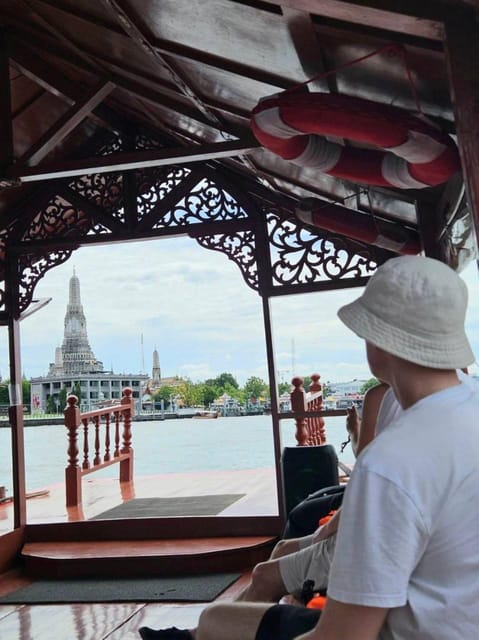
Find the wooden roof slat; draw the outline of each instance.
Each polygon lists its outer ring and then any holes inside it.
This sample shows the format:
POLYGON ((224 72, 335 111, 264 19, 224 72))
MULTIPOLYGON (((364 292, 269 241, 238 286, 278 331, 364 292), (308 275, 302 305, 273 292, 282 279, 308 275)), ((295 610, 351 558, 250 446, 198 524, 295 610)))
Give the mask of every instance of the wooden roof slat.
POLYGON ((43 135, 16 163, 19 168, 23 166, 32 166, 41 160, 61 141, 97 106, 115 89, 115 85, 111 82, 103 80, 95 87, 80 101, 72 106, 64 115, 61 119, 57 122, 47 131, 43 135))
MULTIPOLYGON (((41 49, 35 49, 35 43, 31 38, 28 43, 17 37, 9 34, 9 54, 12 65, 28 78, 53 95, 59 98, 71 106, 83 98, 85 91, 83 86, 70 80, 60 73, 52 68, 41 56, 41 49)), ((87 114, 87 117, 100 126, 115 131, 119 131, 123 125, 119 116, 105 105, 101 104, 87 114)))
POLYGON ((203 114, 208 119, 215 125, 221 125, 220 121, 214 113, 205 107, 193 89, 190 82, 184 78, 182 73, 177 69, 161 54, 152 46, 147 35, 141 28, 138 23, 130 13, 115 0, 101 0, 102 4, 115 14, 118 18, 123 28, 128 35, 143 51, 152 56, 166 69, 177 85, 181 92, 191 100, 194 104, 203 114))
POLYGON ((421 2, 402 0, 396 0, 395 2, 380 0, 345 1, 341 0, 321 0, 320 4, 317 0, 265 0, 268 4, 296 9, 313 14, 362 25, 434 40, 443 40, 443 28, 441 11, 437 4, 425 0, 421 2))

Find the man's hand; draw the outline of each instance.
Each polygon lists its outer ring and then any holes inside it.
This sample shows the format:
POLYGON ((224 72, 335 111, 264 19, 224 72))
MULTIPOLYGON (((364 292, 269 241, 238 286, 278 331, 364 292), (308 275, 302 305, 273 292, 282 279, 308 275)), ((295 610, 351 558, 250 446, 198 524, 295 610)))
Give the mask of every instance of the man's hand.
POLYGON ((361 421, 357 412, 356 406, 352 405, 351 407, 347 409, 346 426, 349 435, 351 440, 351 444, 354 454, 356 455, 357 448, 359 437, 359 433, 361 421))

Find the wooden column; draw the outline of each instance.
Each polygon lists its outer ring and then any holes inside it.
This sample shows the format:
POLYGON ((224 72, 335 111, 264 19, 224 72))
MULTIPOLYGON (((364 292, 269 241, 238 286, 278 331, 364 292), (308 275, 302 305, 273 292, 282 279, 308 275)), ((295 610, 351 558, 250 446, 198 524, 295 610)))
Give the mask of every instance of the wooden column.
POLYGON ((13 159, 13 140, 12 127, 11 106, 10 91, 9 62, 8 53, 6 47, 4 31, 0 31, 0 129, 2 133, 0 148, 0 181, 4 173, 5 169, 11 166, 13 159))
POLYGON ((479 67, 477 61, 477 50, 479 39, 479 26, 476 13, 462 10, 458 7, 454 7, 445 23, 445 47, 448 73, 456 123, 458 143, 460 153, 467 196, 473 219, 477 238, 479 238, 479 67))
POLYGON ((281 462, 282 448, 282 443, 279 413, 279 404, 273 333, 270 300, 268 293, 272 288, 272 274, 266 214, 257 209, 253 212, 248 211, 255 216, 255 253, 259 282, 259 290, 262 301, 263 318, 269 382, 275 461, 275 467, 278 498, 278 508, 280 520, 283 525, 286 520, 285 492, 281 462))
POLYGON ((20 325, 18 309, 19 291, 19 279, 16 257, 7 254, 5 287, 6 293, 6 305, 8 316, 9 371, 10 380, 9 393, 9 422, 11 430, 12 446, 12 458, 14 517, 14 528, 23 527, 26 523, 25 455, 24 446, 24 433, 22 387, 22 372, 20 350, 20 325))

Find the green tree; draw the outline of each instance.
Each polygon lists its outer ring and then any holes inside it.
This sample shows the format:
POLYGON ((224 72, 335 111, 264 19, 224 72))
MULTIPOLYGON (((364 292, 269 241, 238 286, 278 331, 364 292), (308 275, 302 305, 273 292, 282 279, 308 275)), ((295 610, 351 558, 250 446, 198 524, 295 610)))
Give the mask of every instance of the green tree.
POLYGON ((292 385, 289 383, 285 382, 281 382, 280 384, 279 382, 278 389, 279 395, 283 395, 283 394, 291 391, 292 385))
POLYGON ((260 378, 255 376, 251 376, 246 382, 244 386, 244 392, 247 398, 258 398, 261 396, 265 396, 269 390, 266 382, 260 378))
POLYGON ((23 403, 26 407, 30 407, 31 397, 31 385, 29 381, 24 377, 22 379, 22 393, 23 403))
POLYGON ((216 386, 226 390, 226 386, 229 385, 237 389, 239 388, 239 384, 231 373, 224 372, 218 376, 214 379, 214 383, 216 386))
POLYGON ((176 392, 174 388, 168 385, 161 385, 155 392, 153 397, 156 402, 163 400, 164 406, 167 409, 170 405, 170 398, 175 395, 176 392))
POLYGON ((59 401, 58 408, 58 412, 60 413, 64 411, 66 407, 67 403, 66 401, 67 395, 67 391, 66 387, 63 386, 60 391, 58 399, 59 401))
POLYGON ((7 405, 9 405, 9 399, 8 386, 9 382, 8 380, 6 381, 1 383, 0 386, 0 404, 7 405))
POLYGON ((201 387, 199 384, 194 384, 190 379, 185 379, 178 385, 177 389, 177 393, 182 399, 186 407, 190 407, 201 403, 202 400, 201 387))
POLYGON ((47 397, 46 412, 49 414, 56 414, 57 412, 57 408, 52 395, 48 395, 47 397))
MULTIPOLYGON (((30 406, 31 390, 31 386, 29 381, 24 377, 22 379, 22 392, 23 404, 28 407, 30 406)), ((8 379, 0 384, 0 404, 9 404, 9 393, 8 389, 10 382, 8 379)))
POLYGON ((216 385, 213 380, 206 380, 202 385, 202 404, 207 408, 217 398, 221 395, 221 391, 216 385))
POLYGON ((370 388, 379 384, 379 380, 374 377, 369 379, 360 387, 360 393, 363 394, 370 388))
POLYGON ((73 385, 70 392, 70 395, 75 395, 78 399, 78 403, 80 403, 82 396, 82 391, 81 386, 79 381, 78 381, 73 384, 73 385))

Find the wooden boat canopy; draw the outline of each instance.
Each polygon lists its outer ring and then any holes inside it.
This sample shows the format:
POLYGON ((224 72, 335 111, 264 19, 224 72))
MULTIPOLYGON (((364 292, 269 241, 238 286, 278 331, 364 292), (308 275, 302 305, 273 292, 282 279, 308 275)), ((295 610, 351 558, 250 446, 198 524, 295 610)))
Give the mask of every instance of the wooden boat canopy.
MULTIPOLYGON (((316 208, 337 219, 354 219, 354 229, 390 229, 397 240, 406 238, 457 269, 476 255, 474 235, 479 222, 479 73, 477 59, 479 4, 478 0, 399 0, 395 3, 378 0, 90 0, 2 0, 0 8, 0 324, 9 325, 11 382, 22 381, 18 341, 20 319, 35 310, 35 285, 45 272, 68 259, 75 249, 90 244, 188 234, 207 249, 221 251, 237 264, 246 283, 263 297, 271 389, 277 389, 267 300, 272 296, 364 285, 377 266, 396 253, 346 229, 333 230, 300 222, 294 211, 312 197, 316 208), (429 188, 404 189, 363 184, 292 163, 261 147, 250 126, 251 112, 262 98, 299 86, 315 76, 308 90, 369 100, 414 112, 419 104, 423 114, 458 144, 461 166, 445 183, 429 188)), ((13 400, 11 411, 16 527, 25 525, 25 488, 21 405, 13 400)), ((278 407, 273 398, 271 415, 277 424, 278 407)), ((348 148, 358 145, 345 137, 338 142, 348 148)))

